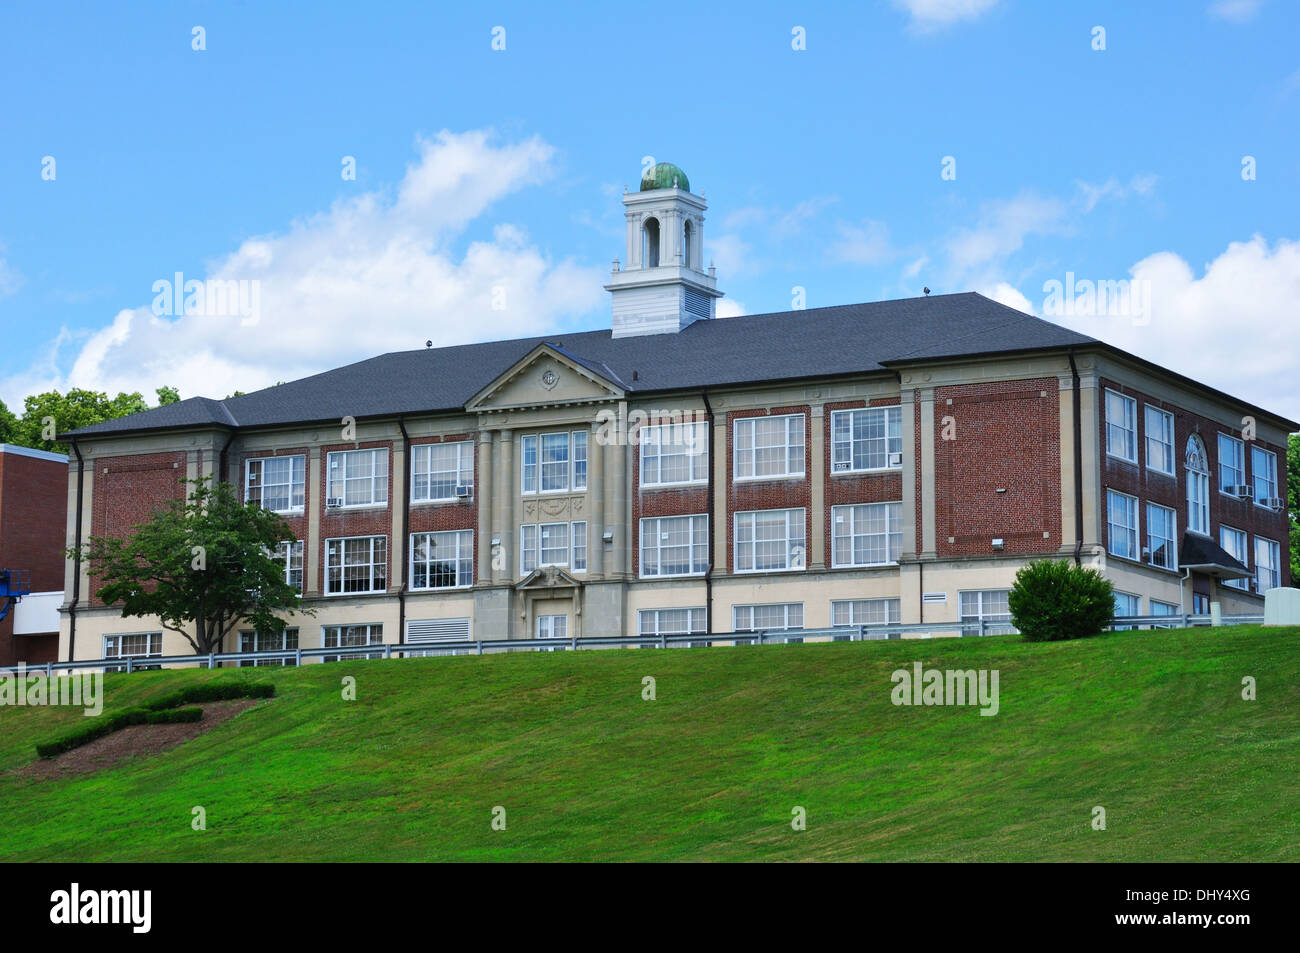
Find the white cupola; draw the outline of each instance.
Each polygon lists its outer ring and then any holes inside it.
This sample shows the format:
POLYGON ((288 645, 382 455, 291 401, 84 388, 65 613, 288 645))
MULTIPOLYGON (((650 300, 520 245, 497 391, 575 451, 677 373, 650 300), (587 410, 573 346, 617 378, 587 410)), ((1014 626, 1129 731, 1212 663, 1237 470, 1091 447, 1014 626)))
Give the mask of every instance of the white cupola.
POLYGON ((716 299, 720 297, 712 265, 706 273, 703 266, 703 225, 706 200, 690 192, 689 180, 679 167, 667 162, 648 167, 641 180, 640 191, 623 195, 627 228, 626 264, 615 262, 610 281, 604 288, 612 293, 613 337, 675 333, 695 321, 714 318, 716 299))

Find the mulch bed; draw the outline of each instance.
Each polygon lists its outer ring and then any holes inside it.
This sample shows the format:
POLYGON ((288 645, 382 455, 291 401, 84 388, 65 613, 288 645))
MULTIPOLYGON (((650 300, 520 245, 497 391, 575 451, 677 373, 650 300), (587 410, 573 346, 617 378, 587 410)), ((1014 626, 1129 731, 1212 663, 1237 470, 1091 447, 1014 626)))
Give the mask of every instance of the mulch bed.
POLYGON ((259 703, 262 699, 244 699, 202 703, 203 715, 198 722, 130 726, 52 758, 41 758, 11 773, 40 780, 70 777, 99 771, 138 757, 147 757, 169 749, 190 740, 259 703))

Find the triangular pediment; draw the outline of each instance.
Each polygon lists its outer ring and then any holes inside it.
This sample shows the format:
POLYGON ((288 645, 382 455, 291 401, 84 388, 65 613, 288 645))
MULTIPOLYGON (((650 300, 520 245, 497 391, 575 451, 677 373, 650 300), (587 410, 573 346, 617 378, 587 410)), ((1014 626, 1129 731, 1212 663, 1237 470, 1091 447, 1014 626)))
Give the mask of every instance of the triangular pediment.
POLYGON ((581 585, 580 581, 570 574, 563 568, 555 566, 539 567, 515 585, 516 591, 575 588, 581 585))
POLYGON ((624 389, 611 371, 584 361, 549 344, 539 346, 496 378, 466 404, 466 410, 470 412, 513 409, 618 400, 624 398, 624 389))

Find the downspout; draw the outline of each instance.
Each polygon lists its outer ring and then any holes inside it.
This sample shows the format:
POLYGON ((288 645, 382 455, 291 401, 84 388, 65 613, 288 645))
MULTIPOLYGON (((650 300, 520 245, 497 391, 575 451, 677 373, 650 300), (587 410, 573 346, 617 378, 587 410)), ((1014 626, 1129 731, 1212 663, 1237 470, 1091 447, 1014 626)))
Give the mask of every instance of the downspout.
POLYGON ((1081 565, 1081 553, 1083 542, 1083 499, 1082 480, 1083 476, 1082 441, 1081 382, 1072 348, 1067 350, 1067 356, 1071 370, 1072 380, 1072 404, 1074 461, 1075 529, 1076 541, 1074 555, 1075 566, 1081 565))
POLYGON ((227 453, 236 436, 236 432, 232 430, 226 442, 223 446, 218 457, 218 471, 217 478, 219 482, 227 482, 228 464, 227 453))
MULTIPOLYGON (((228 474, 228 451, 236 436, 236 431, 232 429, 225 443, 222 447, 217 458, 217 470, 213 484, 229 482, 227 478, 228 474)), ((217 630, 218 636, 214 654, 224 654, 224 638, 221 633, 224 627, 224 613, 217 618, 217 630)), ((200 603, 200 613, 202 613, 202 607, 200 603)), ((238 640, 235 647, 238 648, 238 640)))
POLYGON ((701 392, 706 414, 708 456, 707 463, 708 471, 706 504, 708 543, 707 549, 708 557, 705 576, 706 598, 706 634, 713 634, 712 574, 714 567, 714 544, 715 534, 714 519, 715 515, 714 496, 714 456, 715 450, 713 428, 714 416, 707 390, 701 392))
POLYGON ((401 524, 402 536, 401 545, 403 581, 398 593, 399 607, 399 617, 398 642, 405 642, 405 631, 406 609, 405 599, 409 583, 409 510, 411 494, 411 488, 406 485, 406 476, 413 472, 409 462, 411 446, 409 435, 406 429, 403 417, 399 416, 397 421, 403 442, 403 464, 406 469, 403 482, 402 520, 401 524))
POLYGON ((74 572, 71 602, 68 609, 70 622, 69 633, 69 651, 67 661, 72 662, 75 657, 76 624, 77 620, 76 611, 80 596, 81 548, 83 517, 83 502, 85 466, 83 456, 75 439, 69 441, 78 461, 77 482, 77 499, 76 503, 74 572))
MULTIPOLYGON (((917 553, 918 571, 918 623, 924 622, 924 562, 919 558, 921 554, 917 553)), ((901 407, 901 394, 903 382, 903 376, 900 370, 895 372, 900 392, 900 409, 901 407)), ((920 458, 916 457, 913 462, 914 471, 918 471, 921 463, 920 458)), ((915 508, 921 502, 914 499, 913 517, 915 515, 915 508)), ((913 482, 914 486, 916 477, 914 472, 913 482)), ((913 420, 916 414, 913 410, 913 420)))

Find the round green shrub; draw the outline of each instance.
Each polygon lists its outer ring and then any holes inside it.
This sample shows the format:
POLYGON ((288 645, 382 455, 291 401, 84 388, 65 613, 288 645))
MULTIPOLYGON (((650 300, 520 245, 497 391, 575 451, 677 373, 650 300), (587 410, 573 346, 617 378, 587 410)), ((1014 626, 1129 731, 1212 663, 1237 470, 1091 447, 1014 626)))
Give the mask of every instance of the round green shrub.
POLYGON ((1018 571, 1008 601, 1013 623, 1028 642, 1053 641, 1087 637, 1101 633, 1114 617, 1113 584, 1094 569, 1077 566, 1066 560, 1041 560, 1028 563, 1018 571))

